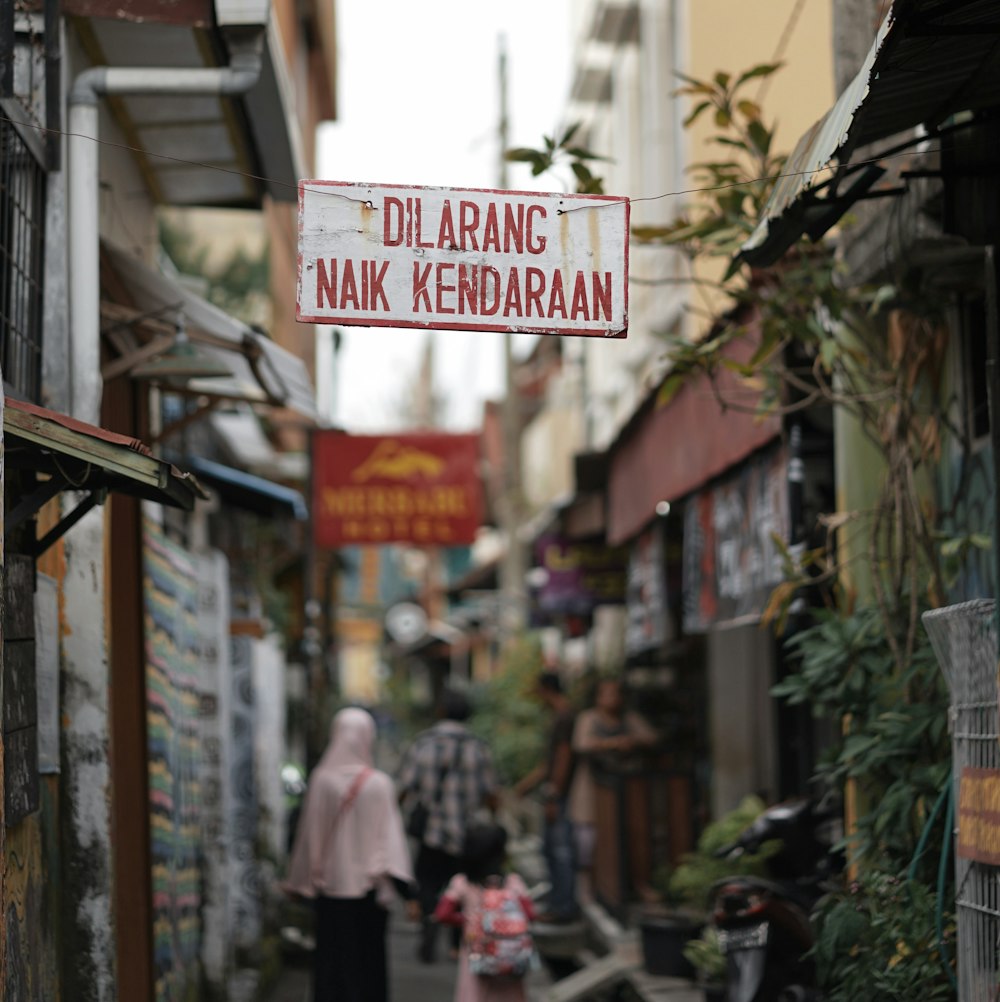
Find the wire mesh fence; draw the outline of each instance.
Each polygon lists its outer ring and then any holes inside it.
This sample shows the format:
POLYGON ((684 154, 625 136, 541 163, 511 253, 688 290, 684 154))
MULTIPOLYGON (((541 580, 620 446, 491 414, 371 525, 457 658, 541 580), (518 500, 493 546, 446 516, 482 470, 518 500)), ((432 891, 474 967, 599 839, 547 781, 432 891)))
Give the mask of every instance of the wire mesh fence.
POLYGON ((1000 815, 964 812, 961 787, 964 775, 967 787, 972 781, 990 780, 984 791, 1000 790, 1000 724, 998 720, 997 641, 994 600, 977 600, 925 613, 923 621, 950 689, 950 716, 953 750, 953 778, 957 828, 955 864, 959 1002, 997 1002, 1000 998, 1000 867, 971 857, 957 847, 974 843, 980 848, 978 855, 988 855, 989 842, 995 837, 1000 842, 1000 815), (973 839, 961 831, 962 824, 973 824, 985 817, 995 833, 987 831, 973 839))

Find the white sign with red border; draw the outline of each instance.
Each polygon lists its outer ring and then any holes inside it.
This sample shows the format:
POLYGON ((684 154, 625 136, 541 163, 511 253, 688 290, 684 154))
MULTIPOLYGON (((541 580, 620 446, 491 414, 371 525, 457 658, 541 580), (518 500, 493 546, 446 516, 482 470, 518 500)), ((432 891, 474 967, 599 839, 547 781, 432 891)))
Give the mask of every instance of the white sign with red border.
POLYGON ((298 321, 350 325, 499 331, 613 337, 627 336, 629 202, 627 197, 399 186, 308 180, 299 183, 298 321))

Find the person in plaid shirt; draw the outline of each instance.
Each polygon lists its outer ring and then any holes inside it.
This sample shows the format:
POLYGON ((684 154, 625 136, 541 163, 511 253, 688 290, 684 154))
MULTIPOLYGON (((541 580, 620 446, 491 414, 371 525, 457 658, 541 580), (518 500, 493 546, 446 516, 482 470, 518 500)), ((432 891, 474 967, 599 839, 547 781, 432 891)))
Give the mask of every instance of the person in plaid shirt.
POLYGON ((418 958, 426 964, 434 961, 437 926, 431 919, 439 897, 453 876, 461 870, 466 830, 477 810, 484 806, 495 810, 498 800, 497 780, 491 753, 487 745, 468 731, 465 722, 471 714, 470 704, 463 694, 448 690, 442 696, 439 723, 418 735, 404 756, 398 774, 399 797, 410 818, 408 830, 419 842, 415 871, 422 916, 422 932, 418 948, 418 958))

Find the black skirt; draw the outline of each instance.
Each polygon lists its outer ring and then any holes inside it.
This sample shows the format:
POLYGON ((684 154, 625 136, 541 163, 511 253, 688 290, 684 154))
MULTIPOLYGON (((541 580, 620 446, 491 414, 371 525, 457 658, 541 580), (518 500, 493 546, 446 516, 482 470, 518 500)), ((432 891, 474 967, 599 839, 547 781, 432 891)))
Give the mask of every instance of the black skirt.
POLYGON ((388 978, 386 944, 388 912, 378 904, 373 891, 362 899, 321 897, 316 898, 316 940, 314 978, 314 1002, 388 1002, 388 978))

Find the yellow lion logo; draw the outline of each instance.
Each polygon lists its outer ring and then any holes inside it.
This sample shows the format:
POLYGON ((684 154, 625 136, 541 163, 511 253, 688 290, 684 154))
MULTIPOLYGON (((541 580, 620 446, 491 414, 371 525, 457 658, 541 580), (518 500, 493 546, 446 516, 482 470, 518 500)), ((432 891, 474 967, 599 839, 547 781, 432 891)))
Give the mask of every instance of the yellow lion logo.
POLYGON ((361 465, 351 473, 351 479, 360 482, 376 477, 397 480, 408 480, 419 474, 431 479, 438 477, 442 472, 446 464, 444 459, 431 453, 421 451, 394 440, 383 440, 370 454, 361 465))

